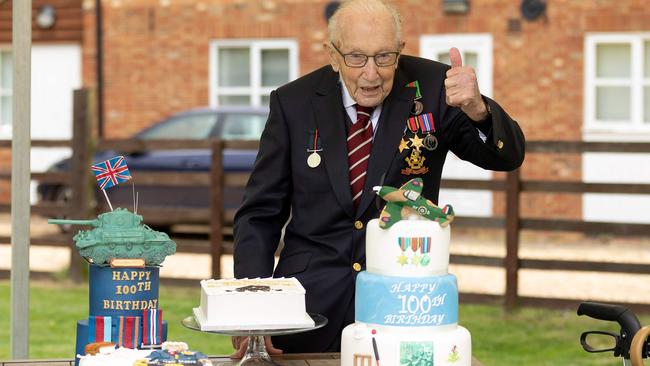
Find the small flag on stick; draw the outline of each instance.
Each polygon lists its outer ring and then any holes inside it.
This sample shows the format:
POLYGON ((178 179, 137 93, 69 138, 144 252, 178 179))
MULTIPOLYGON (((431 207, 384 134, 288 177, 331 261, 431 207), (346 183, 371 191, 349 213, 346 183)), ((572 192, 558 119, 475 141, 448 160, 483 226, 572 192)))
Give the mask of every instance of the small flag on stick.
POLYGON ((91 169, 95 175, 95 177, 100 188, 103 192, 106 199, 112 212, 113 209, 106 193, 105 189, 115 186, 132 178, 124 157, 122 156, 117 156, 115 157, 98 163, 91 166, 91 169))

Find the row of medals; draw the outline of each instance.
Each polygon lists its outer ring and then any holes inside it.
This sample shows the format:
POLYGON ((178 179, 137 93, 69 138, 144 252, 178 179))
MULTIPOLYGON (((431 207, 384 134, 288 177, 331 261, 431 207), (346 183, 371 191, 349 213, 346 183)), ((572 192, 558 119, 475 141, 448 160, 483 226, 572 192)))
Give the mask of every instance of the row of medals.
MULTIPOLYGON (((405 159, 411 168, 417 170, 418 165, 422 164, 425 158, 420 156, 421 152, 419 147, 423 147, 431 152, 437 148, 438 142, 435 136, 428 131, 424 139, 420 139, 417 133, 417 128, 415 131, 411 130, 414 134, 414 137, 409 139, 412 144, 413 151, 410 158, 405 159)), ((313 149, 308 149, 309 154, 307 160, 307 165, 311 168, 315 168, 319 166, 321 162, 321 156, 317 153, 323 149, 315 149, 316 142, 313 149)), ((423 104, 418 100, 414 100, 413 106, 410 112, 412 115, 417 116, 423 112, 424 108, 423 104)), ((399 147, 400 154, 405 149, 409 149, 408 141, 401 139, 399 147)), ((408 122, 403 134, 404 137, 408 128, 408 122)))

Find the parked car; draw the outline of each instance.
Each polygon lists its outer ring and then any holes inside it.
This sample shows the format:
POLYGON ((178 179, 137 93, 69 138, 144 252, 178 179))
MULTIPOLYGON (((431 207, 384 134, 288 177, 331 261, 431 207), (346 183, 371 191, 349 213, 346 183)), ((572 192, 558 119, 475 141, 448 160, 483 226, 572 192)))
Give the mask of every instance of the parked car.
MULTIPOLYGON (((147 185, 138 185, 137 176, 139 172, 151 171, 196 172, 209 171, 211 166, 211 151, 207 149, 177 149, 173 150, 155 150, 131 154, 125 154, 115 151, 100 151, 94 155, 93 162, 99 162, 120 155, 124 155, 138 193, 138 207, 162 207, 207 208, 209 204, 209 188, 193 186, 147 185)), ((268 108, 240 107, 222 107, 218 109, 208 108, 188 110, 171 116, 135 134, 132 138, 141 140, 154 139, 189 139, 204 140, 214 138, 220 138, 224 140, 259 140, 268 115, 268 108)), ((230 172, 247 172, 251 170, 257 151, 247 150, 233 150, 225 149, 223 159, 223 170, 230 172)), ((37 185, 37 192, 40 201, 68 202, 72 196, 70 187, 57 183, 44 183, 37 185)), ((107 192, 114 207, 133 208, 133 185, 129 182, 110 188, 107 192)), ((226 189, 223 196, 224 208, 237 208, 241 202, 244 189, 226 189)), ((58 172, 70 170, 71 159, 64 159, 54 164, 49 170, 58 172)), ((95 191, 98 202, 105 201, 98 187, 95 191)), ((66 231, 70 228, 62 225, 62 230, 66 231)))

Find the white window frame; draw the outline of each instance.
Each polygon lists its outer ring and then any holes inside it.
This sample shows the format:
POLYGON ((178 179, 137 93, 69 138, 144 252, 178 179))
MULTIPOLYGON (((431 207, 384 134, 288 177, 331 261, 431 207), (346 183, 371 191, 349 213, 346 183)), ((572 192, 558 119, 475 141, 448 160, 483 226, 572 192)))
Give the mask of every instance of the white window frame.
MULTIPOLYGON (((11 134, 12 121, 0 121, 0 138, 10 138, 11 134)), ((3 88, 1 87, 2 83, 2 75, 0 72, 0 97, 4 97, 8 96, 13 99, 13 93, 12 86, 9 87, 9 89, 3 88)), ((7 52, 11 55, 11 47, 0 46, 0 52, 7 52)), ((0 71, 1 69, 3 60, 0 56, 0 71)), ((2 106, 0 103, 0 117, 2 114, 1 110, 2 106)))
POLYGON ((209 70, 210 90, 210 106, 215 107, 219 107, 219 95, 234 95, 251 96, 251 106, 262 106, 262 97, 270 94, 275 89, 281 85, 270 87, 263 87, 261 84, 261 51, 271 49, 285 49, 289 51, 289 81, 296 79, 298 76, 298 45, 297 41, 289 39, 275 39, 271 40, 251 39, 239 39, 235 40, 214 40, 210 42, 209 70), (226 48, 235 47, 249 48, 251 57, 250 68, 251 85, 247 87, 219 87, 218 73, 219 48, 226 48))
POLYGON ((478 80, 480 93, 488 97, 492 97, 493 89, 493 38, 491 34, 487 33, 472 33, 468 34, 447 34, 425 35, 420 36, 420 56, 439 62, 436 56, 440 53, 449 52, 450 46, 458 48, 463 53, 468 51, 476 53, 480 55, 477 67, 478 80))
POLYGON ((650 123, 643 122, 643 88, 650 85, 650 77, 643 78, 643 43, 650 40, 650 33, 589 33, 585 35, 584 48, 584 71, 583 140, 591 140, 650 141, 650 123), (596 80, 596 46, 605 43, 628 43, 631 47, 631 73, 630 78, 609 78, 605 80, 596 80), (596 90, 597 86, 631 86, 631 108, 630 113, 631 119, 627 121, 604 121, 596 119, 596 90))

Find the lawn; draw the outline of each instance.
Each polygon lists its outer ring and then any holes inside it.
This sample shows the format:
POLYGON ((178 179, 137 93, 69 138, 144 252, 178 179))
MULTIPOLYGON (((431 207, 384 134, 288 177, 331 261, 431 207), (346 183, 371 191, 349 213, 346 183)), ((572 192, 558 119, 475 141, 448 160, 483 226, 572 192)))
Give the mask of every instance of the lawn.
MULTIPOLYGON (((621 361, 614 359, 611 353, 589 354, 582 350, 579 341, 580 333, 587 330, 601 330, 618 331, 615 324, 577 316, 574 310, 563 311, 534 308, 525 308, 506 314, 499 306, 463 304, 460 309, 460 323, 471 331, 473 343, 473 354, 487 366, 528 365, 566 365, 617 365, 621 361)), ((88 293, 87 286, 79 286, 66 283, 36 282, 31 286, 30 299, 30 358, 73 358, 74 352, 76 321, 87 316, 88 308, 87 299, 88 293)), ((169 340, 184 340, 193 348, 209 354, 229 354, 231 350, 229 337, 207 334, 189 330, 180 325, 181 318, 191 314, 192 308, 198 305, 200 289, 198 285, 192 288, 161 286, 160 303, 164 311, 164 317, 169 323, 169 340)), ((0 281, 0 360, 10 359, 10 285, 8 281, 0 281)), ((644 315, 640 317, 642 324, 650 324, 650 316, 644 315)))

